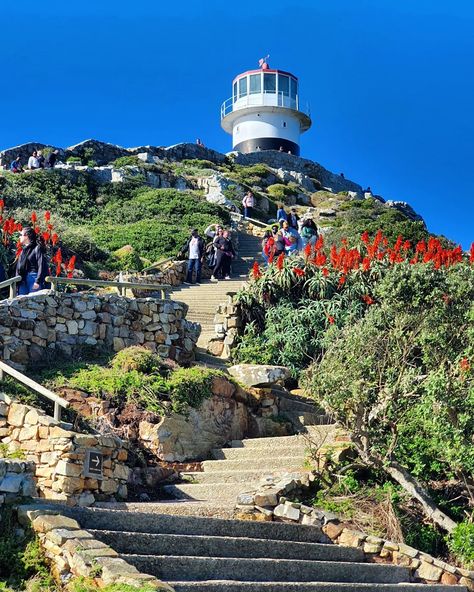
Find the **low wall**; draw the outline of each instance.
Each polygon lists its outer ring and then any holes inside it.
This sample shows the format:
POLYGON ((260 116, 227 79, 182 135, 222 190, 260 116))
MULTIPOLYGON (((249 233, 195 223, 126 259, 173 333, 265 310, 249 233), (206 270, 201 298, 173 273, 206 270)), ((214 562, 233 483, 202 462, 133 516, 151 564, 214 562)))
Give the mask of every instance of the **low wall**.
MULTIPOLYGON (((16 467, 25 465, 34 476, 39 496, 46 499, 61 501, 73 506, 78 505, 85 506, 93 504, 97 500, 107 500, 113 496, 122 499, 126 499, 129 468, 124 464, 128 457, 128 453, 122 441, 115 436, 105 436, 79 433, 62 428, 60 423, 36 408, 13 401, 7 395, 0 393, 0 443, 7 445, 10 451, 22 451, 28 463, 14 463, 9 466, 16 467), (85 466, 86 452, 91 449, 100 454, 103 460, 102 475, 93 478, 85 476, 85 466)), ((33 488, 27 480, 17 478, 9 480, 13 489, 19 486, 13 493, 24 495, 33 495, 33 488)))
POLYGON ((26 462, 18 460, 0 459, 0 506, 5 503, 17 501, 20 497, 37 497, 37 490, 34 475, 34 464, 30 462, 26 462))
POLYGON ((0 357, 14 367, 22 369, 29 364, 46 363, 58 354, 69 357, 85 347, 113 351, 119 351, 131 345, 141 345, 166 358, 170 358, 180 362, 186 362, 194 358, 194 348, 200 332, 200 325, 186 321, 187 305, 176 301, 147 298, 133 299, 112 294, 92 295, 86 293, 68 294, 43 291, 37 294, 0 302, 0 357))

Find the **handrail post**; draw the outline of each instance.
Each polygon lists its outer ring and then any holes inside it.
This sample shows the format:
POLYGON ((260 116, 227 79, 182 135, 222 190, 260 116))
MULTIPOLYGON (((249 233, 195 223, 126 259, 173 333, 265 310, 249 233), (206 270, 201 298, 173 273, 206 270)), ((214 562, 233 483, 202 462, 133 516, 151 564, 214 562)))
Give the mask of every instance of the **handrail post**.
POLYGON ((61 421, 61 407, 57 401, 55 401, 54 404, 54 419, 58 421, 58 422, 61 421))
POLYGON ((17 289, 16 289, 17 287, 16 282, 14 282, 10 285, 9 296, 10 301, 16 297, 17 289))
POLYGON ((51 285, 51 289, 54 295, 56 293, 57 289, 57 285, 56 281, 54 281, 51 277, 51 282, 50 280, 51 285))

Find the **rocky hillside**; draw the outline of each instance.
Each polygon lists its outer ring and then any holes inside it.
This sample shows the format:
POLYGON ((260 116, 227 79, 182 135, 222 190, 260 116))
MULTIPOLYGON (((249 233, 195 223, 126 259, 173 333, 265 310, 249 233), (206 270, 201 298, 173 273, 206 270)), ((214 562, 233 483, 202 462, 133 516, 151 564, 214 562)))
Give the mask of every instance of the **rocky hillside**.
MULTIPOLYGON (((297 207, 299 214, 311 214, 329 241, 355 237, 365 230, 374 231, 381 228, 389 238, 402 234, 408 239, 418 240, 428 233, 422 219, 406 202, 386 202, 382 197, 364 193, 360 185, 330 172, 319 164, 293 155, 266 150, 249 154, 231 153, 225 155, 199 145, 181 144, 166 148, 149 146, 124 148, 91 139, 66 149, 59 148, 61 163, 53 170, 42 170, 15 175, 5 170, 0 173, 0 191, 8 209, 19 221, 27 222, 30 210, 51 211, 65 247, 78 255, 89 276, 105 269, 135 269, 164 257, 175 255, 192 227, 197 226, 202 231, 210 222, 230 223, 229 211, 239 209, 243 195, 250 188, 256 196, 255 217, 267 223, 274 218, 278 202, 297 207), (119 249, 130 244, 133 250, 126 249, 127 260, 123 262, 124 252, 119 249)), ((0 152, 0 162, 6 169, 13 158, 19 155, 25 164, 33 149, 41 149, 46 154, 57 147, 36 143, 29 143, 0 152)))

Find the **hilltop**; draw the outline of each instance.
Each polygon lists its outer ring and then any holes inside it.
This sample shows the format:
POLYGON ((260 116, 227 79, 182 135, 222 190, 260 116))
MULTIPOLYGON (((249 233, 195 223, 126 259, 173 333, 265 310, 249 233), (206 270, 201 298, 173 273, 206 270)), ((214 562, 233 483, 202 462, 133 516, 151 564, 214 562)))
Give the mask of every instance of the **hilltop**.
POLYGON ((31 210, 52 212, 64 247, 77 255, 87 274, 94 276, 102 269, 121 269, 119 248, 130 244, 136 256, 126 266, 139 267, 161 258, 175 255, 192 227, 196 226, 202 231, 211 222, 230 223, 229 211, 241 208, 241 199, 248 188, 254 192, 256 199, 255 216, 266 223, 274 218, 278 203, 296 207, 300 214, 311 215, 329 241, 357 237, 365 230, 374 231, 381 228, 389 238, 395 238, 398 234, 415 241, 428 235, 424 221, 405 201, 385 201, 382 197, 365 193, 361 185, 329 171, 316 162, 289 154, 273 151, 223 154, 209 148, 193 144, 180 144, 168 147, 145 146, 126 148, 94 140, 87 140, 67 149, 34 142, 0 151, 0 163, 6 168, 16 155, 25 163, 34 149, 42 149, 44 154, 58 148, 61 162, 55 169, 40 170, 17 175, 4 171, 0 173, 0 191, 9 210, 18 220, 26 222, 31 210))

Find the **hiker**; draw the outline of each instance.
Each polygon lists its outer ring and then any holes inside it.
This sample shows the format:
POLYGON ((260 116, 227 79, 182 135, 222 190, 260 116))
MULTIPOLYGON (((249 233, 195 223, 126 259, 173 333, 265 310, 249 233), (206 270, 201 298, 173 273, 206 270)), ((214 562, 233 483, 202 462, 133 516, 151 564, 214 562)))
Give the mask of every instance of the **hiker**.
POLYGON ((10 171, 13 173, 19 173, 23 172, 23 168, 22 166, 20 157, 17 157, 11 162, 10 167, 10 171))
POLYGON ((288 217, 283 205, 284 204, 278 204, 277 215, 277 221, 279 224, 281 228, 283 223, 283 222, 288 220, 288 217))
POLYGON ((230 269, 232 260, 236 255, 235 251, 230 238, 230 234, 228 230, 224 230, 221 236, 218 237, 213 241, 216 248, 216 263, 211 280, 220 279, 225 278, 223 279, 230 280, 230 269))
POLYGON ((292 207, 288 219, 289 226, 295 229, 296 230, 298 230, 298 222, 300 218, 299 217, 296 212, 296 208, 292 207))
POLYGON ((304 248, 309 242, 312 245, 314 245, 318 237, 318 232, 317 227, 312 218, 306 218, 303 222, 300 230, 300 234, 304 248))
POLYGON ((48 262, 46 257, 45 244, 43 237, 39 235, 30 227, 24 227, 20 233, 19 240, 22 248, 17 260, 16 267, 16 275, 20 275, 22 279, 17 290, 19 295, 24 295, 44 289, 45 285, 45 279, 49 273, 49 269, 48 262))
POLYGON ((182 256, 187 254, 188 260, 188 266, 186 279, 184 283, 189 284, 193 284, 193 271, 196 270, 196 283, 201 284, 201 277, 202 263, 205 247, 204 240, 200 237, 197 229, 193 229, 189 238, 181 251, 182 256))
POLYGON ((27 168, 30 170, 34 170, 39 168, 39 162, 37 156, 37 151, 33 151, 32 155, 29 157, 28 162, 27 168))
POLYGON ((57 149, 53 151, 47 156, 45 166, 46 164, 46 168, 54 168, 56 164, 58 158, 59 152, 57 149))
POLYGON ((254 197, 252 192, 248 191, 245 195, 242 201, 243 209, 244 211, 243 216, 245 219, 248 218, 252 218, 253 210, 255 203, 254 197))
POLYGON ((283 237, 285 244, 285 250, 286 254, 295 253, 302 248, 302 243, 301 238, 297 230, 296 230, 289 225, 288 221, 284 221, 282 225, 281 233, 283 237))
POLYGON ((273 259, 274 252, 275 248, 275 242, 273 234, 271 230, 266 230, 261 244, 262 246, 262 256, 268 266, 269 260, 273 259))
POLYGON ((37 154, 38 168, 45 168, 45 157, 43 156, 42 151, 38 151, 37 154))

